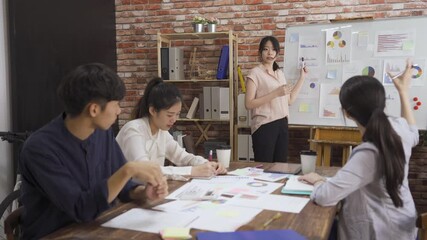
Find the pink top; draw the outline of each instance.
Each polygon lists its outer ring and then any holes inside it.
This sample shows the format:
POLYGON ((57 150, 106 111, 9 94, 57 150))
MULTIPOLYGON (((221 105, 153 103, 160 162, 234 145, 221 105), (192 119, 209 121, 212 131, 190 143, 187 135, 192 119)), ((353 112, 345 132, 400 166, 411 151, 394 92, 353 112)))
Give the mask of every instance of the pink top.
MULTIPOLYGON (((289 112, 289 95, 277 97, 270 102, 260 106, 260 107, 250 110, 251 124, 251 132, 254 133, 261 125, 283 118, 288 116, 289 112)), ((268 94, 276 89, 280 86, 286 84, 286 80, 283 71, 279 69, 274 72, 274 75, 269 74, 263 65, 260 64, 252 69, 248 75, 245 81, 253 81, 256 87, 255 99, 268 94)))

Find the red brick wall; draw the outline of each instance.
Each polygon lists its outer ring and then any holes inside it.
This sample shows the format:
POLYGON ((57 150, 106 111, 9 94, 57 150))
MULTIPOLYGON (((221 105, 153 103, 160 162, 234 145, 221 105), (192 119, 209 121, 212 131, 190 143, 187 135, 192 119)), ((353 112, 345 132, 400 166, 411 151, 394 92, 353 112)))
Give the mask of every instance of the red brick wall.
MULTIPOLYGON (((306 24, 314 22, 324 22, 341 19, 371 17, 375 19, 427 15, 427 3, 423 0, 358 0, 328 0, 324 1, 284 0, 217 0, 213 1, 165 0, 116 0, 116 8, 118 68, 119 75, 124 79, 127 89, 126 97, 121 104, 123 111, 119 118, 120 127, 130 119, 130 114, 136 101, 143 92, 147 81, 157 75, 157 61, 156 38, 157 32, 170 33, 192 32, 191 20, 195 15, 214 16, 220 19, 217 31, 233 30, 238 34, 239 38, 238 60, 244 74, 252 67, 258 63, 258 57, 257 50, 260 38, 270 34, 277 37, 282 45, 281 57, 278 62, 283 62, 283 46, 286 28, 288 24, 306 24)), ((427 212, 427 152, 426 147, 417 147, 414 152, 411 166, 410 181, 418 209, 427 212)), ((290 160, 294 161, 298 159, 298 153, 301 148, 307 149, 306 141, 309 136, 306 130, 291 130, 290 160)), ((222 126, 216 126, 208 132, 214 136, 228 135, 222 126)), ((198 132, 193 126, 179 128, 193 133, 197 138, 198 132)), ((188 46, 194 43, 182 42, 182 46, 188 46)), ((184 100, 188 103, 193 97, 187 96, 184 100)), ((184 87, 180 88, 184 93, 190 91, 184 87)))

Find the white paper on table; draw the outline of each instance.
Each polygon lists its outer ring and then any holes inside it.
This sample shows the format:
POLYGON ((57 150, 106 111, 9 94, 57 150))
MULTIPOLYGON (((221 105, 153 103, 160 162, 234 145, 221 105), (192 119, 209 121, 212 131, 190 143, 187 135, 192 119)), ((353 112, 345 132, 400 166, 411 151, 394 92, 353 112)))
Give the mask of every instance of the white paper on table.
POLYGON ((273 192, 278 188, 283 186, 283 183, 278 183, 262 181, 257 180, 253 179, 253 180, 246 181, 242 182, 242 181, 232 185, 231 187, 224 189, 223 193, 228 194, 236 195, 244 193, 252 193, 265 194, 269 194, 273 192))
POLYGON ((188 227, 189 224, 199 217, 195 214, 169 213, 149 210, 137 208, 134 208, 120 215, 101 225, 101 226, 114 228, 125 229, 147 232, 154 233, 159 233, 159 231, 164 229, 168 227, 188 227))
POLYGON ((299 213, 305 206, 309 202, 310 198, 292 197, 280 195, 268 194, 259 195, 243 194, 239 196, 236 196, 228 201, 227 204, 251 208, 261 208, 267 210, 279 211, 284 212, 299 213))
POLYGON ((291 175, 289 174, 269 173, 265 173, 263 169, 248 167, 245 168, 237 169, 233 171, 228 173, 230 175, 245 176, 254 178, 260 180, 272 182, 278 181, 284 179, 289 176, 291 175))
POLYGON ((247 176, 238 176, 226 175, 222 175, 220 176, 216 176, 210 179, 205 180, 201 179, 193 179, 192 182, 195 183, 206 184, 213 185, 213 184, 217 185, 221 185, 232 184, 242 181, 247 181, 252 179, 251 177, 247 176))
POLYGON ((176 201, 171 201, 166 203, 155 206, 152 208, 154 209, 167 212, 180 212, 184 210, 200 204, 200 201, 182 200, 174 200, 176 201))
POLYGON ((293 176, 288 179, 284 188, 285 189, 289 191, 313 191, 314 187, 313 185, 302 182, 298 180, 298 177, 300 176, 293 176))
MULTIPOLYGON (((197 183, 193 181, 185 184, 167 196, 166 199, 170 199, 191 200, 204 200, 215 199, 219 197, 219 191, 215 187, 208 184, 203 184, 197 183)), ((208 180, 202 180, 205 181, 210 181, 208 180)))
POLYGON ((235 184, 241 182, 247 182, 252 180, 252 177, 238 176, 217 176, 210 179, 205 180, 199 179, 194 179, 190 182, 185 184, 170 194, 166 197, 167 199, 182 200, 213 200, 218 198, 223 190, 230 187, 235 184))
POLYGON ((241 226, 249 222, 258 214, 263 210, 259 208, 248 208, 239 206, 227 205, 220 205, 210 202, 203 202, 201 208, 196 212, 200 217, 191 223, 188 227, 193 228, 204 230, 221 232, 234 231, 241 226))

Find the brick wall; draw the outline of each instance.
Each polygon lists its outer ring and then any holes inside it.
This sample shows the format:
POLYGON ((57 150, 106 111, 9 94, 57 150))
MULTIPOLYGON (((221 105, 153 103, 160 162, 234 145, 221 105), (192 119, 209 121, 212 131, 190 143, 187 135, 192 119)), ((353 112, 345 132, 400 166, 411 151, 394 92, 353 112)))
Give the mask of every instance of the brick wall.
MULTIPOLYGON (((244 74, 251 68, 258 63, 258 55, 257 50, 260 39, 267 35, 275 35, 281 43, 282 51, 278 63, 283 63, 283 46, 287 24, 306 24, 314 22, 325 22, 342 19, 371 17, 375 19, 427 15, 427 3, 423 0, 328 0, 324 1, 284 0, 217 0, 213 1, 165 0, 116 0, 117 46, 118 58, 117 62, 119 75, 124 79, 127 89, 127 94, 121 105, 123 109, 122 114, 118 117, 120 126, 130 119, 130 114, 137 100, 142 93, 148 80, 157 75, 157 62, 156 35, 158 31, 165 33, 173 33, 192 32, 191 20, 195 15, 214 16, 220 19, 220 23, 217 27, 217 31, 233 30, 238 34, 239 38, 238 60, 244 74)), ((410 182, 418 210, 427 212, 427 152, 426 147, 416 147, 411 162, 410 182)), ((307 140, 309 136, 308 130, 300 129, 291 129, 290 134, 290 161, 297 161, 299 150, 308 148, 307 140)), ((227 131, 220 125, 212 128, 209 133, 216 137, 227 136, 227 131)), ((198 132, 192 125, 179 126, 180 130, 191 132, 197 140, 198 132)), ((180 46, 191 47, 194 43, 182 41, 180 46)), ((192 97, 186 95, 184 101, 189 105, 192 97)), ((180 86, 184 94, 191 91, 184 86, 180 86)), ((208 42, 206 48, 212 47, 216 44, 212 41, 211 46, 208 42)), ((204 60, 209 63, 209 59, 204 60)))

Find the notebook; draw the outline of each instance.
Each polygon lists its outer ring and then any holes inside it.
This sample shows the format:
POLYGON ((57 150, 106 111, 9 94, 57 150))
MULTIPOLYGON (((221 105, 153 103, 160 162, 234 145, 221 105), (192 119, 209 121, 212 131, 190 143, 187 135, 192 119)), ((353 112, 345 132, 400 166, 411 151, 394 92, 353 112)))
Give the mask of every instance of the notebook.
POLYGON ((307 195, 311 195, 312 192, 314 188, 313 185, 305 183, 302 182, 298 180, 298 176, 291 176, 287 181, 285 185, 282 189, 281 192, 285 194, 307 195))
POLYGON ((203 232, 197 233, 197 240, 252 240, 256 239, 269 240, 305 240, 306 238, 298 233, 292 230, 259 230, 257 231, 246 231, 224 232, 203 232))
POLYGON ((301 169, 301 164, 282 163, 273 163, 273 164, 269 166, 264 169, 264 172, 276 173, 295 174, 299 173, 301 169))

